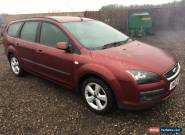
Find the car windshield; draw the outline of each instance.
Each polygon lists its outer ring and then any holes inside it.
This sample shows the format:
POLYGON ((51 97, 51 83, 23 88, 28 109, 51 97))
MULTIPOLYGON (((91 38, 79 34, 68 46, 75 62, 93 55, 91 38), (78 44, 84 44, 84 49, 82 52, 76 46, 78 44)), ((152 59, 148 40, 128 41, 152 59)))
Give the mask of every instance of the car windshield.
POLYGON ((110 45, 115 45, 116 43, 120 43, 127 42, 129 38, 129 37, 123 34, 110 26, 98 21, 83 21, 79 22, 73 22, 63 23, 63 24, 73 35, 83 46, 89 49, 93 49, 104 48, 112 47, 114 47, 110 45))

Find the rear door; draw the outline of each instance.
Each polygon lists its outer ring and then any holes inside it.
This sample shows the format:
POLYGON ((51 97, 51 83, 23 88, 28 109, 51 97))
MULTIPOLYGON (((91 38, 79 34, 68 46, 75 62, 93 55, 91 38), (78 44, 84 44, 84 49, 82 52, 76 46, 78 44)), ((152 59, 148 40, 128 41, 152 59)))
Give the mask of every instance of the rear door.
POLYGON ((19 49, 21 49, 17 46, 16 45, 15 43, 17 42, 19 34, 18 34, 23 24, 23 22, 15 22, 17 23, 13 23, 9 25, 7 31, 6 29, 6 33, 3 38, 3 42, 5 49, 6 53, 8 53, 7 50, 8 52, 7 48, 8 50, 8 46, 13 46, 15 48, 16 52, 13 52, 17 54, 15 54, 18 58, 20 57, 19 54, 19 49))
POLYGON ((72 84, 73 76, 73 69, 74 63, 73 65, 74 54, 56 48, 56 44, 59 42, 66 42, 70 43, 70 40, 68 36, 56 25, 52 23, 48 22, 43 22, 41 27, 40 30, 40 44, 37 45, 36 57, 36 61, 37 63, 36 68, 39 73, 52 79, 67 85, 68 86, 70 86, 72 84))
POLYGON ((36 41, 37 33, 37 29, 39 26, 40 22, 38 21, 28 21, 26 22, 25 22, 19 34, 20 38, 15 44, 16 44, 16 47, 17 45, 19 49, 19 53, 21 57, 21 61, 23 65, 22 65, 23 67, 32 71, 35 71, 35 63, 36 47, 36 41))

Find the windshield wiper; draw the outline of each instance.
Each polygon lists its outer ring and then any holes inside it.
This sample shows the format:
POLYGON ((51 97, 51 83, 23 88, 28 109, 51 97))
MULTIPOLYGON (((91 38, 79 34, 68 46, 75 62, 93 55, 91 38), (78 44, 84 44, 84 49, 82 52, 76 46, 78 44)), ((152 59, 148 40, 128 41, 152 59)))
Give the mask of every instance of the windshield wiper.
POLYGON ((115 42, 107 44, 106 44, 100 48, 104 49, 112 47, 116 47, 126 43, 130 41, 133 41, 129 38, 125 39, 127 40, 115 42))

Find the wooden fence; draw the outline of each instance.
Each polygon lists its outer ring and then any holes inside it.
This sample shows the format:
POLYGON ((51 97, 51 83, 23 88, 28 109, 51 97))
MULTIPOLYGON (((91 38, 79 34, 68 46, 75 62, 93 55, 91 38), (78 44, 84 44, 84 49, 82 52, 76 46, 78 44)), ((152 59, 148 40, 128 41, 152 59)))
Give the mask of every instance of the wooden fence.
POLYGON ((94 12, 88 11, 84 13, 84 16, 87 17, 99 20, 107 23, 123 32, 127 33, 128 31, 128 21, 129 15, 133 13, 144 12, 149 12, 151 15, 153 19, 153 29, 156 30, 162 30, 173 29, 171 30, 180 29, 185 29, 185 7, 157 7, 159 8, 133 9, 123 10, 115 11, 111 11, 101 12, 103 11, 94 12))
POLYGON ((175 29, 185 29, 185 7, 183 6, 181 7, 161 7, 155 8, 135 9, 126 9, 114 11, 92 11, 80 12, 76 12, 52 13, 46 13, 32 14, 12 15, 0 15, 4 17, 6 22, 10 22, 10 21, 18 19, 35 17, 50 16, 84 16, 90 18, 99 20, 104 22, 110 25, 123 32, 127 33, 128 31, 128 21, 129 15, 133 13, 144 12, 149 12, 151 15, 153 19, 153 28, 154 30, 175 29))
POLYGON ((122 10, 124 11, 110 11, 102 12, 104 11, 93 12, 89 11, 91 12, 88 11, 84 13, 84 16, 90 18, 99 20, 104 22, 116 28, 117 29, 121 30, 119 31, 127 32, 128 26, 128 11, 126 10, 122 10))

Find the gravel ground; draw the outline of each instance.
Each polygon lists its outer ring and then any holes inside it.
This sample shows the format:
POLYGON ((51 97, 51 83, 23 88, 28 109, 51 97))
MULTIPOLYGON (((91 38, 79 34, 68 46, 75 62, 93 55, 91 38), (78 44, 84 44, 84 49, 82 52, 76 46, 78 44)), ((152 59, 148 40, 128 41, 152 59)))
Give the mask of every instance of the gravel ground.
POLYGON ((35 135, 39 134, 78 135, 96 135, 98 134, 115 135, 119 134, 124 135, 141 135, 148 134, 146 130, 150 127, 169 126, 181 127, 185 130, 185 79, 185 31, 170 31, 164 32, 165 31, 157 33, 156 35, 140 39, 138 39, 168 51, 176 55, 180 62, 182 67, 182 72, 180 84, 176 89, 172 97, 163 103, 147 110, 137 111, 116 110, 116 111, 105 116, 97 115, 91 112, 86 108, 79 95, 66 90, 60 86, 39 78, 32 75, 28 75, 23 78, 18 78, 13 75, 10 70, 9 65, 6 60, 5 56, 3 56, 3 46, 0 44, 0 134, 5 135, 35 135))

